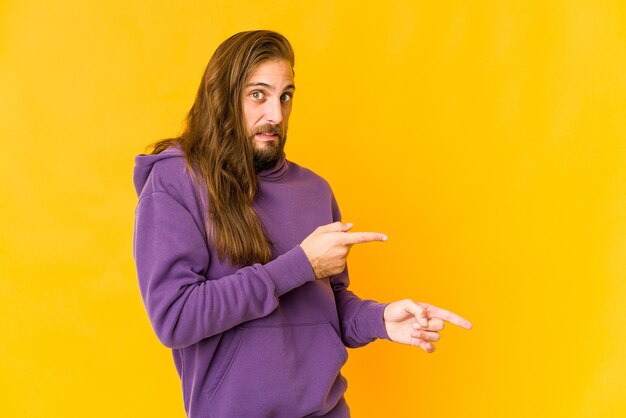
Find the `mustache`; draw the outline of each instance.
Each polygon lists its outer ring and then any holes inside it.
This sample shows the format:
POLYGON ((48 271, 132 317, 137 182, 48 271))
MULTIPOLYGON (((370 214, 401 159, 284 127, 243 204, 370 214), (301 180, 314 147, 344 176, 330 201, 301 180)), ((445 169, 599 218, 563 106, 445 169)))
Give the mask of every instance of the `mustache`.
POLYGON ((281 128, 280 125, 270 124, 265 124, 258 127, 254 130, 253 135, 260 134, 270 134, 277 133, 280 139, 284 138, 284 133, 281 128))

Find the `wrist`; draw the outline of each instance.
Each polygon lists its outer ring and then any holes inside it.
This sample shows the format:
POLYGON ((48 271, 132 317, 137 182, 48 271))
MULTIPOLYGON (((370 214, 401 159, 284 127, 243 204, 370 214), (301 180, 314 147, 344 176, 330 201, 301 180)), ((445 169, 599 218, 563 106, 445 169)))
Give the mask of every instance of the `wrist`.
POLYGON ((306 247, 301 244, 299 245, 307 259, 313 271, 315 278, 316 279, 320 279, 319 262, 318 258, 313 257, 308 253, 306 247))

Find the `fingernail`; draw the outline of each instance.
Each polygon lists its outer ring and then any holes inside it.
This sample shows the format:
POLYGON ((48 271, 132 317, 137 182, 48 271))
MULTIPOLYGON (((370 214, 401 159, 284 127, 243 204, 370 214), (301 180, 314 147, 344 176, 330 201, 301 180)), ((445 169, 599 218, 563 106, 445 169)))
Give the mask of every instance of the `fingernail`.
POLYGON ((388 239, 389 238, 385 235, 382 236, 382 241, 387 241, 388 239))
POLYGON ((420 318, 419 321, 420 325, 424 327, 427 327, 428 325, 428 320, 425 318, 420 318))

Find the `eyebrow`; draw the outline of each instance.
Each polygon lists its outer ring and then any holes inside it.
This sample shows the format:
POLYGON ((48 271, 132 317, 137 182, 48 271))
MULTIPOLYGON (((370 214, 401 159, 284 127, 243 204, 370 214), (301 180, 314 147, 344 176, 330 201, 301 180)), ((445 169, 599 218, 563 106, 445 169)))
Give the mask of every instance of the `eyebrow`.
MULTIPOLYGON (((245 88, 254 87, 264 87, 268 89, 269 90, 273 91, 274 89, 273 87, 266 83, 261 82, 257 82, 255 83, 250 83, 245 85, 245 88)), ((295 86, 294 84, 290 84, 286 86, 284 90, 295 90, 295 86)))

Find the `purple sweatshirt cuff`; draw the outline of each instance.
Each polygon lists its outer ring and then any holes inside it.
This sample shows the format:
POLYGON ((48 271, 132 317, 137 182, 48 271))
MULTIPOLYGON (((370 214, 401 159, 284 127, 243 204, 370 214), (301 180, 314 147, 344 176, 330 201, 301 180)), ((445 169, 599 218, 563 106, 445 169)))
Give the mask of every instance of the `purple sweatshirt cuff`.
POLYGON ((389 340, 389 337, 386 331, 383 315, 387 304, 370 301, 365 301, 359 313, 358 326, 363 335, 389 340))
POLYGON ((275 295, 278 297, 300 286, 309 281, 315 280, 315 276, 312 268, 302 248, 298 245, 275 259, 264 265, 264 267, 275 287, 275 295))

